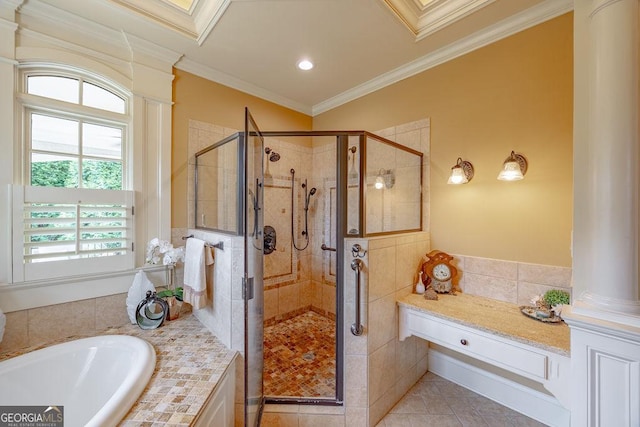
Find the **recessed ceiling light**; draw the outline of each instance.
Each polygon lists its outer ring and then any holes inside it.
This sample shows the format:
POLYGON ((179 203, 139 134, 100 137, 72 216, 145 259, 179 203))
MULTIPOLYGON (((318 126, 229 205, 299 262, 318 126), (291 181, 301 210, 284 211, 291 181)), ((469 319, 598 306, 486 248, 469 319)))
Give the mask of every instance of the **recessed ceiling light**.
POLYGON ((310 61, 306 59, 299 61, 297 65, 299 69, 304 70, 304 71, 311 70, 314 66, 314 64, 310 61))

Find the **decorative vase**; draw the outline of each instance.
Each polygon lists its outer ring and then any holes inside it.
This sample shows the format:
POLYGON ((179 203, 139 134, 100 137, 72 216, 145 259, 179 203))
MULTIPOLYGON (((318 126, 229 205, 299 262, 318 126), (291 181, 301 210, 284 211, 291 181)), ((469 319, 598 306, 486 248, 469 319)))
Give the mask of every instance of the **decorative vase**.
POLYGON ((169 315, 169 308, 167 302, 161 298, 157 297, 155 292, 147 291, 146 296, 138 305, 136 309, 136 319, 137 323, 141 329, 155 329, 162 325, 164 321, 169 315))
POLYGON ((416 293, 421 295, 425 293, 425 286, 422 280, 422 276, 423 272, 421 271, 420 270, 418 280, 415 286, 415 291, 416 293))

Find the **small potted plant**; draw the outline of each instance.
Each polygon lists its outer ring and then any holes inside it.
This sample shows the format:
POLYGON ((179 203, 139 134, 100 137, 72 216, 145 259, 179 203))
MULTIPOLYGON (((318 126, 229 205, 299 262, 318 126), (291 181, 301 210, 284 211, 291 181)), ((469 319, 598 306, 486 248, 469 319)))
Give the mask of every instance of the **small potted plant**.
POLYGON ((536 316, 543 318, 547 318, 556 316, 560 318, 562 306, 570 303, 570 297, 569 293, 563 290, 553 289, 548 291, 543 294, 537 295, 532 298, 531 302, 535 307, 536 311, 535 312, 536 316))
POLYGON ((156 295, 166 301, 169 306, 169 310, 167 320, 173 320, 179 317, 183 299, 183 288, 175 286, 175 266, 178 261, 184 261, 184 247, 174 248, 172 244, 166 241, 155 238, 147 244, 147 254, 146 261, 151 264, 158 264, 161 259, 166 268, 165 272, 166 276, 166 283, 167 289, 159 292, 156 295))

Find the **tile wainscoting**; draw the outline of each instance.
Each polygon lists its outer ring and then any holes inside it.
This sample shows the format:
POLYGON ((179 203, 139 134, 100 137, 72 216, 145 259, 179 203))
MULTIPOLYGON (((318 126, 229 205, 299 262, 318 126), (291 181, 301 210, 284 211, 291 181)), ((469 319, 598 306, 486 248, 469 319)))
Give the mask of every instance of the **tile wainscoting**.
POLYGON ((563 289, 571 294, 572 290, 571 280, 573 270, 569 267, 552 266, 476 257, 453 254, 460 276, 459 284, 463 292, 520 305, 529 305, 532 297, 552 289, 563 289))

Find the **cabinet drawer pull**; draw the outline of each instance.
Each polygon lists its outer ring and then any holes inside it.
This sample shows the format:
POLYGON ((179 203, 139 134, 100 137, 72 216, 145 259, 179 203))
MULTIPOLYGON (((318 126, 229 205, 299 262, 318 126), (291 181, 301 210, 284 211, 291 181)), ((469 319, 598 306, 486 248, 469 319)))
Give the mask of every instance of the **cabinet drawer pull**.
POLYGON ((461 344, 466 346, 468 343, 466 339, 461 339, 460 342, 461 344))

